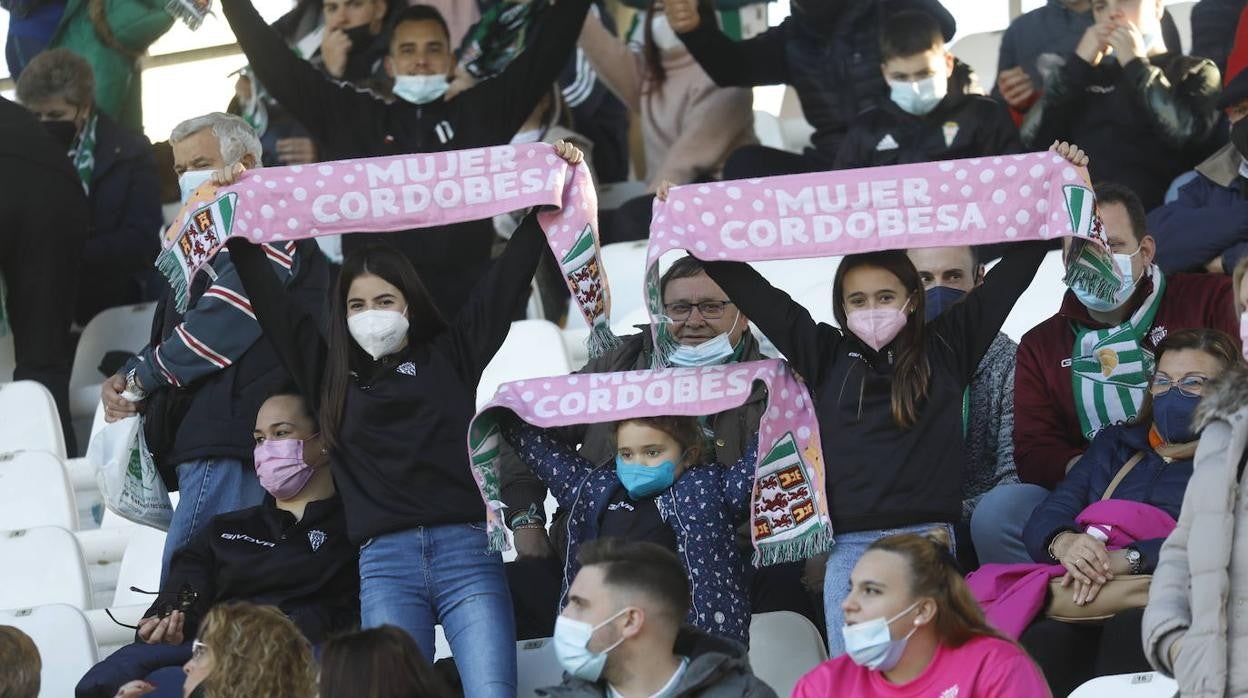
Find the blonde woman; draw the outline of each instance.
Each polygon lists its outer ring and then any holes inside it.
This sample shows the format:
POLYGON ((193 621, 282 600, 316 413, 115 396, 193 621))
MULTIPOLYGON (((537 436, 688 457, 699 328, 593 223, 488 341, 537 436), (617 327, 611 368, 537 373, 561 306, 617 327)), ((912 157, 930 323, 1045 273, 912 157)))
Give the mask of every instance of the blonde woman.
POLYGON ((310 698, 316 694, 316 674, 310 645, 295 625, 277 608, 243 602, 219 604, 210 610, 202 622, 198 638, 193 642, 192 657, 185 665, 184 695, 194 698, 310 698))

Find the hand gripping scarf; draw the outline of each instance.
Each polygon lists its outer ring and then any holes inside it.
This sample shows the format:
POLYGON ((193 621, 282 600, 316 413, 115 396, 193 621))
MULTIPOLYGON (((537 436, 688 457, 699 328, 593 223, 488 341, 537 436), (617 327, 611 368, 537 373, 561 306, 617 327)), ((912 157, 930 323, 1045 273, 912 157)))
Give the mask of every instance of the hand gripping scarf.
POLYGON ((702 416, 736 408, 748 401, 757 382, 767 388, 767 406, 760 423, 757 467, 751 503, 754 563, 766 565, 803 559, 825 551, 833 540, 825 488, 825 476, 818 423, 808 391, 783 360, 775 359, 719 366, 572 375, 524 380, 503 384, 473 420, 468 432, 468 447, 474 476, 486 504, 490 549, 505 550, 498 454, 501 438, 496 411, 506 408, 528 423, 545 428, 664 415, 702 416))
POLYGON ((591 356, 597 356, 619 343, 608 327, 610 297, 600 264, 597 228, 597 196, 586 166, 571 167, 549 144, 519 145, 341 161, 247 171, 234 185, 218 187, 209 182, 200 186, 179 212, 165 236, 156 267, 169 279, 180 313, 186 310, 190 285, 195 274, 214 257, 230 237, 241 237, 258 244, 358 232, 394 232, 479 220, 530 207, 542 207, 537 217, 573 296, 592 331, 588 342, 591 356))
POLYGON ((666 366, 676 343, 664 319, 658 269, 659 258, 667 251, 682 249, 702 260, 756 261, 840 256, 894 249, 983 244, 1074 237, 1067 263, 1067 283, 1082 285, 1098 296, 1111 298, 1122 283, 1109 252, 1085 169, 1076 167, 1054 152, 1045 152, 672 187, 666 202, 656 200, 647 257, 646 293, 655 339, 655 367, 666 366))

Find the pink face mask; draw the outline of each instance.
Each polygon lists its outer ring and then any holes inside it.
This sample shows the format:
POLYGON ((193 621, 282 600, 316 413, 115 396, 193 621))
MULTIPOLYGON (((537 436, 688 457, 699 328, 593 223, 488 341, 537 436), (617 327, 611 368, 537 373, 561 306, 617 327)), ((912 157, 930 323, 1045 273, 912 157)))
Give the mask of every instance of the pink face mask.
POLYGON ((261 486, 278 500, 289 499, 297 495, 307 484, 315 472, 314 468, 305 462, 303 456, 304 441, 297 439, 274 440, 268 439, 255 447, 254 458, 257 475, 261 486))
POLYGON ((907 323, 907 315, 904 310, 908 302, 901 309, 889 308, 866 309, 850 311, 847 315, 848 330, 877 352, 894 340, 907 323))

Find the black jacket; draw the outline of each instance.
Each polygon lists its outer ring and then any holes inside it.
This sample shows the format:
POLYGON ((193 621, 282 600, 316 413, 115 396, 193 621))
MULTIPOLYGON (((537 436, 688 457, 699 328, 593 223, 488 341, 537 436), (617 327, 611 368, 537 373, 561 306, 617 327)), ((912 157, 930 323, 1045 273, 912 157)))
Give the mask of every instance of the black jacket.
MULTIPOLYGON (((490 79, 448 101, 441 99, 420 106, 401 101, 387 102, 374 94, 332 80, 293 53, 275 30, 267 25, 249 0, 223 0, 222 9, 259 80, 321 146, 320 158, 327 160, 484 147, 509 143, 544 95, 548 93, 571 54, 589 6, 589 0, 565 0, 548 10, 536 28, 535 49, 521 53, 498 77, 490 79)), ((494 234, 491 221, 485 220, 384 236, 410 259, 446 317, 453 316, 461 307, 489 261, 494 234)), ((377 238, 367 233, 344 237, 344 255, 377 238)))
POLYGON ((961 409, 964 391, 1015 302, 1030 283, 1046 253, 1045 243, 1014 244, 981 285, 926 327, 923 349, 931 371, 927 399, 920 407, 918 423, 906 430, 898 428, 890 415, 894 344, 876 353, 850 333, 813 321, 810 313, 744 263, 707 262, 707 272, 764 333, 806 381, 815 402, 827 470, 827 487, 834 530, 842 532, 873 530, 933 522, 957 523, 961 517, 963 471, 966 462, 961 409))
MULTIPOLYGON (((361 367, 347 393, 337 446, 332 450, 336 482, 346 509, 350 539, 358 545, 372 537, 417 526, 484 521, 485 507, 472 475, 467 450, 467 428, 476 411, 475 394, 482 372, 504 341, 516 312, 522 307, 539 258, 545 248, 545 238, 532 213, 522 223, 449 328, 425 342, 361 367)), ((316 319, 290 303, 259 249, 237 238, 228 245, 261 326, 306 400, 318 405, 328 352, 316 319)))
POLYGON ((1220 90, 1219 72, 1210 60, 1169 53, 1132 61, 1124 67, 1108 58, 1095 68, 1073 53, 1065 55, 1065 65, 1050 75, 1041 98, 1028 113, 1021 130, 1024 142, 1034 148, 1044 148, 1057 139, 1076 143, 1088 153, 1093 181, 1111 181, 1126 185, 1138 194, 1147 210, 1162 204, 1165 192, 1174 177, 1196 165, 1218 145, 1212 142, 1219 116, 1216 106, 1220 90))
MULTIPOLYGON (((954 17, 936 0, 834 0, 843 7, 830 25, 801 16, 800 8, 778 26, 743 42, 734 42, 719 30, 713 17, 703 17, 698 29, 679 36, 709 76, 721 87, 787 84, 794 86, 807 120, 816 128, 812 140, 815 153, 830 167, 854 118, 888 99, 888 88, 880 70, 881 61, 879 45, 880 28, 886 16, 905 10, 922 10, 939 20, 946 42, 956 33, 954 17)), ((833 0, 820 0, 831 7, 833 0)))
POLYGON ((128 131, 103 113, 97 111, 95 162, 90 188, 91 224, 85 247, 75 314, 77 322, 84 325, 97 313, 107 308, 140 302, 142 297, 141 281, 149 276, 160 245, 159 240, 163 221, 160 198, 160 180, 150 142, 145 136, 128 131))
POLYGON ((259 506, 219 515, 173 556, 163 592, 143 616, 159 615, 168 605, 178 609, 179 592, 188 585, 197 596, 187 613, 183 632, 186 638, 194 637, 200 621, 211 607, 221 602, 241 600, 259 604, 276 606, 286 614, 312 643, 320 643, 334 633, 353 629, 359 622, 358 548, 348 540, 341 498, 337 496, 307 504, 302 521, 277 507, 270 496, 259 506))
POLYGON ((956 93, 952 91, 929 114, 918 116, 905 112, 890 99, 855 120, 836 157, 835 169, 848 169, 1020 153, 1023 149, 1017 130, 1005 107, 990 98, 978 95, 956 93))
MULTIPOLYGON (((169 387, 158 390, 148 398, 143 433, 166 486, 171 492, 178 489, 177 465, 192 460, 211 457, 237 459, 246 467, 252 467, 254 452, 254 420, 261 404, 289 380, 266 332, 240 358, 229 366, 182 388, 169 387)), ((296 272, 284 291, 292 305, 321 321, 329 282, 328 264, 313 239, 296 242, 296 272)), ((182 319, 167 292, 157 304, 150 343, 153 348, 170 337, 182 319)), ((198 274, 190 290, 190 308, 194 305, 212 281, 207 274, 198 274)))

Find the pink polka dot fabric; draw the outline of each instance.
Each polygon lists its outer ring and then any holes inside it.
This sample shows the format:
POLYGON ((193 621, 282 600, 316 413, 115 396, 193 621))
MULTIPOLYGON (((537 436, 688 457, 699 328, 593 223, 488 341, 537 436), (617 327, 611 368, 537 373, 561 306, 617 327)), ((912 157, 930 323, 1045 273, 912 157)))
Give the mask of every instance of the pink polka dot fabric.
POLYGON ((823 551, 831 541, 822 452, 817 420, 807 388, 798 381, 785 361, 774 359, 700 368, 676 368, 562 376, 516 381, 501 385, 492 400, 478 413, 469 429, 468 445, 475 477, 487 507, 491 527, 502 526, 497 456, 499 433, 491 413, 498 408, 508 409, 530 424, 546 428, 663 415, 703 416, 739 407, 749 399, 756 383, 762 382, 768 393, 767 408, 760 422, 756 485, 752 501, 754 546, 761 565, 805 558, 823 551))
POLYGON ((553 145, 536 144, 349 160, 247 171, 231 186, 202 185, 179 212, 165 236, 157 266, 170 280, 183 310, 191 279, 231 237, 241 237, 259 244, 357 232, 383 233, 425 228, 484 219, 517 210, 539 207, 538 219, 590 326, 605 325, 609 307, 609 292, 600 275, 596 192, 586 165, 571 166, 557 154, 553 145))

